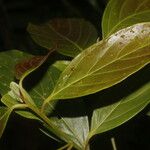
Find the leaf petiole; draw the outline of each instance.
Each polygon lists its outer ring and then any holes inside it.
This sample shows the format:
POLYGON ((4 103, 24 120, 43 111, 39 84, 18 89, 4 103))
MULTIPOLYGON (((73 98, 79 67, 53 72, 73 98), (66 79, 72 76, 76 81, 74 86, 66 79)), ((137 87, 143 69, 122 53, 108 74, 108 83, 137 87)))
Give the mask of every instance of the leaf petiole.
POLYGON ((70 143, 67 144, 62 147, 61 147, 58 149, 56 150, 63 150, 69 147, 70 145, 70 143))

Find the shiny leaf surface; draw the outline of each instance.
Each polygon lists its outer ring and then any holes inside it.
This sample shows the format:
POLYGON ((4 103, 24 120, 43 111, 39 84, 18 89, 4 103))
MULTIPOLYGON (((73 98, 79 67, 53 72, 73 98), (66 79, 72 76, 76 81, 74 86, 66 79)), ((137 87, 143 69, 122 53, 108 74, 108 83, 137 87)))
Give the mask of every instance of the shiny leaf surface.
POLYGON ((62 137, 58 137, 64 139, 67 143, 69 140, 71 144, 72 143, 77 149, 81 150, 85 148, 85 143, 89 132, 89 128, 88 117, 86 116, 82 116, 80 117, 66 118, 64 117, 60 119, 54 118, 54 123, 58 129, 59 129, 66 135, 62 137))

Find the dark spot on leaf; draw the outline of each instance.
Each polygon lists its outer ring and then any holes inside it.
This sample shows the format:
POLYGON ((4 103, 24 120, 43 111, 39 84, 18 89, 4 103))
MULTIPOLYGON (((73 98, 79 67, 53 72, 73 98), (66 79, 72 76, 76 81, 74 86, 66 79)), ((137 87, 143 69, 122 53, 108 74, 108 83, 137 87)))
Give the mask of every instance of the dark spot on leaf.
POLYGON ((121 45, 124 43, 120 42, 118 43, 121 45))
POLYGON ((74 71, 75 69, 75 67, 71 67, 71 69, 69 70, 74 71))
POLYGON ((131 33, 135 33, 135 32, 132 28, 130 31, 131 33))
POLYGON ((145 30, 142 30, 141 33, 144 33, 145 30))
POLYGON ((122 35, 119 37, 124 38, 125 38, 125 35, 122 35))

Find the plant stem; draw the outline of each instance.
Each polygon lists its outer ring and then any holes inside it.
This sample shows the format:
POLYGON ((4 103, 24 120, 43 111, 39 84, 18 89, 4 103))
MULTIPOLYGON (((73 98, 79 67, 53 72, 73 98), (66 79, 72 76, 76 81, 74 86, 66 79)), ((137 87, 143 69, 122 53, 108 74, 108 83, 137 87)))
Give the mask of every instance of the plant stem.
MULTIPOLYGON (((45 114, 41 113, 41 111, 36 107, 32 105, 30 105, 29 108, 38 116, 43 120, 43 122, 49 126, 52 132, 58 136, 65 141, 67 142, 69 141, 66 141, 64 137, 65 137, 65 135, 62 131, 58 129, 56 125, 52 122, 50 118, 48 118, 45 114)), ((67 150, 71 150, 73 148, 73 144, 70 144, 69 142, 69 147, 67 148, 71 148, 67 150)), ((67 145, 68 147, 68 144, 67 145)))
POLYGON ((72 143, 67 149, 67 150, 71 150, 73 147, 72 143))
POLYGON ((26 104, 17 104, 11 107, 12 110, 17 109, 23 109, 28 108, 28 105, 26 104))
POLYGON ((113 150, 117 150, 116 143, 115 142, 115 138, 113 137, 112 136, 111 141, 113 149, 113 150))

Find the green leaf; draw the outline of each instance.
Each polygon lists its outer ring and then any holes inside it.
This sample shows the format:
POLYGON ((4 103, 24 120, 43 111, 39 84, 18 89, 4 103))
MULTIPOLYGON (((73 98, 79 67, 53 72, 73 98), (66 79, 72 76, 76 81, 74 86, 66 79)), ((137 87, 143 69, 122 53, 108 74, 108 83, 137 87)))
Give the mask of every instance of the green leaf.
POLYGON ((40 67, 45 63, 49 56, 50 52, 47 55, 43 56, 39 57, 41 58, 35 57, 37 58, 34 58, 38 60, 35 60, 32 58, 22 63, 17 66, 17 72, 19 72, 19 76, 21 73, 21 78, 19 84, 19 88, 20 92, 22 95, 24 102, 30 106, 34 105, 35 106, 36 106, 35 102, 33 100, 30 96, 28 92, 24 89, 23 84, 24 79, 29 75, 40 67))
POLYGON ((61 75, 54 90, 50 96, 44 101, 43 107, 51 100, 61 99, 65 99, 78 97, 94 93, 112 86, 120 82, 143 67, 150 62, 150 23, 141 23, 121 30, 114 34, 108 38, 92 46, 84 51, 75 58, 64 71, 61 75))
MULTIPOLYGON (((29 93, 37 107, 41 108, 42 105, 44 101, 49 95, 53 90, 59 77, 62 72, 67 66, 69 63, 69 61, 56 61, 54 64, 50 65, 40 80, 39 79, 35 86, 29 90, 29 93)), ((52 108, 53 110, 53 108, 54 107, 49 105, 48 109, 47 107, 48 113, 52 108), (49 107, 53 107, 51 108, 49 107)), ((31 79, 34 78, 34 75, 32 78, 32 74, 31 76, 31 79)), ((46 111, 45 109, 44 111, 46 111)))
POLYGON ((64 117, 60 119, 54 118, 53 122, 59 130, 60 130, 67 136, 59 137, 60 138, 67 142, 69 141, 71 143, 79 150, 83 150, 85 147, 86 142, 89 131, 89 127, 88 118, 87 116, 80 116, 82 117, 78 117, 66 118, 64 117))
POLYGON ((8 92, 8 94, 19 102, 21 103, 25 102, 23 100, 23 98, 20 91, 19 86, 17 83, 13 82, 12 83, 11 81, 10 86, 11 91, 8 92))
POLYGON ((91 128, 89 136, 90 138, 96 134, 98 134, 107 131, 116 127, 124 123, 130 119, 143 109, 150 101, 150 83, 148 83, 138 90, 132 94, 118 102, 114 104, 104 107, 97 109, 94 112, 92 118, 91 128))
POLYGON ((62 54, 73 57, 80 53, 82 50, 88 47, 94 43, 95 43, 98 36, 96 30, 92 24, 82 19, 54 19, 43 25, 39 25, 41 26, 30 24, 28 27, 28 31, 35 42, 41 46, 49 50, 55 49, 62 54))
POLYGON ((6 126, 8 119, 12 111, 12 109, 4 107, 0 107, 0 139, 2 135, 6 126))
MULTIPOLYGON (((12 111, 16 109, 17 110, 21 110, 27 108, 27 105, 25 104, 20 104, 18 101, 18 99, 13 99, 9 94, 5 94, 1 99, 2 102, 7 106, 9 107, 0 107, 0 139, 2 135, 6 126, 8 120, 10 115, 12 112, 12 111)), ((21 112, 24 116, 27 116, 27 114, 24 114, 24 111, 23 113, 21 112)), ((30 119, 32 118, 28 116, 27 118, 31 118, 30 119)), ((34 118, 35 120, 35 117, 34 118)))
POLYGON ((102 21, 102 25, 103 37, 107 37, 113 33, 119 30, 132 25, 143 22, 149 22, 150 20, 150 0, 142 0, 144 1, 138 0, 110 0, 105 10, 102 21))
MULTIPOLYGON (((68 143, 69 142, 71 142, 76 148, 81 149, 84 147, 84 143, 85 141, 89 130, 88 119, 87 117, 83 117, 67 118, 62 117, 61 113, 58 112, 57 109, 54 108, 54 104, 53 103, 49 103, 47 107, 45 107, 43 111, 40 112, 48 115, 51 113, 52 109, 61 119, 54 118, 50 118, 50 122, 51 120, 55 126, 56 130, 50 127, 45 125, 49 130, 56 134, 59 138, 64 140, 68 143), (59 134, 61 133, 58 131, 60 131, 64 134, 59 134), (76 123, 77 121, 78 123, 78 124, 76 123), (82 128, 80 127, 81 125, 82 127, 82 128)), ((70 62, 68 61, 58 61, 56 62, 50 66, 48 68, 44 74, 44 76, 39 80, 35 86, 30 89, 29 93, 32 98, 33 99, 35 104, 40 108, 42 105, 45 99, 53 90, 57 81, 59 77, 62 72, 70 62)), ((23 78, 25 78, 27 74, 25 73, 23 78)), ((34 78, 31 73, 31 79, 34 78)), ((25 116, 23 117, 28 117, 29 116, 25 116)), ((18 98, 15 100, 18 102, 17 100, 18 98)), ((22 113, 20 114, 23 116, 22 113)), ((79 110, 79 105, 78 108, 79 110)))
MULTIPOLYGON (((79 100, 75 102, 71 101, 59 101, 56 106, 55 109, 55 114, 49 117, 50 119, 55 125, 57 129, 58 130, 59 130, 63 133, 61 137, 60 133, 56 134, 59 138, 71 144, 77 149, 81 150, 85 149, 86 142, 89 131, 89 122, 88 120, 86 106, 83 100, 80 98, 79 100), (79 111, 76 111, 77 110, 79 111)), ((48 127, 48 131, 52 129, 48 127)))
MULTIPOLYGON (((16 94, 12 92, 14 91, 10 91, 9 93, 4 95, 1 99, 2 103, 4 104, 10 109, 18 104, 19 104, 21 103, 17 100, 19 99, 20 100, 19 94, 18 96, 14 95, 16 94)), ((31 119, 39 120, 42 121, 40 119, 28 110, 16 110, 15 112, 20 115, 26 118, 31 119)))
POLYGON ((5 94, 10 90, 9 88, 10 82, 14 81, 15 77, 14 79, 15 74, 14 69, 15 69, 15 65, 19 62, 24 58, 28 58, 32 55, 27 54, 27 53, 16 50, 12 50, 10 51, 0 52, 0 94, 4 95, 5 94))
MULTIPOLYGON (((25 67, 26 65, 21 64, 22 67, 18 67, 18 70, 20 73, 19 68, 24 68, 24 70, 29 70, 25 73, 24 73, 20 81, 20 85, 21 84, 24 82, 30 82, 32 79, 37 78, 38 78, 38 75, 40 75, 40 79, 37 79, 36 83, 32 88, 32 84, 29 84, 30 88, 30 90, 28 92, 29 94, 32 98, 34 104, 40 109, 44 101, 49 95, 53 90, 58 79, 63 70, 66 68, 70 61, 56 61, 56 62, 49 66, 46 70, 47 71, 43 71, 42 67, 39 73, 39 70, 34 74, 31 73, 33 72, 41 66, 41 64, 35 67, 37 68, 33 68, 30 70, 26 69, 25 67), (28 81, 25 80, 26 78, 31 72, 30 81, 26 80, 28 81)), ((54 108, 55 102, 54 102, 50 104, 43 110, 46 114, 49 113, 54 110, 54 108)), ((27 93, 23 90, 23 92, 27 93)))

